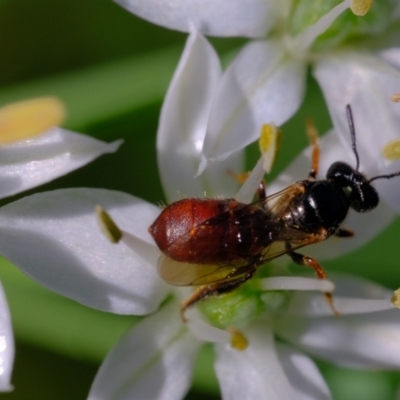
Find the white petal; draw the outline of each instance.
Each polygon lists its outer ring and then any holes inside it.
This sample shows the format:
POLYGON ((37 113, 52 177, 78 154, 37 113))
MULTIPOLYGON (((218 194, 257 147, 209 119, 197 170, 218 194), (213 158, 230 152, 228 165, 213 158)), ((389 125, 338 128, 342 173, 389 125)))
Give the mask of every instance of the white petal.
POLYGON ((118 192, 96 189, 69 189, 32 195, 10 204, 0 209, 0 252, 24 272, 44 285, 57 292, 89 306, 106 311, 124 314, 145 314, 156 309, 166 294, 167 288, 158 277, 155 266, 149 264, 123 244, 111 244, 98 227, 94 210, 95 204, 101 204, 110 214, 119 226, 131 232, 149 243, 153 243, 147 229, 159 213, 158 208, 132 196, 118 192))
POLYGON ((263 166, 263 157, 260 158, 251 172, 244 183, 236 194, 235 197, 236 200, 243 203, 250 203, 254 197, 256 192, 259 187, 260 183, 264 177, 265 173, 263 166))
MULTIPOLYGON (((308 316, 312 317, 321 316, 325 316, 332 317, 334 313, 322 295, 300 292, 295 292, 291 298, 286 310, 285 311, 285 316, 308 316)), ((391 303, 389 295, 386 299, 376 299, 344 297, 341 297, 333 293, 333 302, 335 309, 339 312, 341 316, 355 314, 363 314, 381 311, 391 310, 395 307, 391 303)))
MULTIPOLYGON (((400 72, 376 57, 363 54, 351 53, 346 53, 340 56, 327 58, 317 64, 315 74, 323 89, 336 130, 341 140, 346 146, 350 146, 350 136, 344 108, 346 104, 350 104, 352 108, 357 139, 357 146, 360 157, 360 170, 370 177, 400 171, 400 160, 390 161, 383 157, 382 150, 389 142, 400 139, 399 127, 400 123, 400 108, 398 104, 391 101, 390 97, 400 86, 400 72)), ((373 182, 383 200, 398 213, 400 212, 400 186, 392 180, 381 179, 373 182)))
POLYGON ((127 400, 134 399, 169 400, 178 400, 183 398, 190 386, 195 358, 200 345, 199 341, 192 337, 179 317, 179 306, 177 302, 172 302, 156 313, 144 319, 127 332, 107 356, 96 377, 90 392, 88 400, 127 400))
POLYGON ((185 315, 188 320, 187 325, 188 328, 194 337, 206 342, 219 343, 230 343, 231 338, 229 332, 215 327, 211 325, 203 318, 198 309, 195 308, 191 308, 186 311, 185 315))
POLYGON ((246 45, 229 67, 223 77, 214 101, 203 152, 206 159, 213 160, 222 159, 233 152, 241 149, 258 138, 263 124, 270 123, 280 126, 296 112, 303 98, 305 78, 305 64, 301 61, 288 57, 280 43, 276 41, 255 41, 246 45))
POLYGON ((300 317, 289 317, 277 324, 276 329, 280 336, 311 354, 339 365, 350 367, 377 368, 400 368, 400 313, 398 309, 391 310, 364 314, 335 317, 310 318, 300 317))
POLYGON ((212 47, 202 35, 193 31, 187 41, 186 46, 175 73, 162 108, 157 138, 158 161, 160 174, 164 189, 170 200, 175 200, 182 195, 198 197, 203 196, 205 190, 211 191, 210 195, 234 193, 237 186, 233 179, 227 177, 227 169, 239 170, 241 166, 241 158, 239 154, 231 158, 226 165, 221 165, 194 180, 199 163, 213 97, 222 73, 218 56, 212 47), (227 190, 223 191, 222 187, 227 186, 227 190))
POLYGON ((374 282, 367 279, 356 276, 349 275, 345 274, 340 274, 334 273, 332 279, 335 283, 336 287, 335 292, 338 296, 358 298, 373 299, 390 299, 392 295, 392 291, 374 282))
POLYGON ((380 53, 380 55, 383 59, 387 61, 393 65, 398 68, 400 68, 400 47, 392 47, 392 48, 385 50, 380 53))
POLYGON ((347 219, 343 222, 343 227, 347 228, 354 232, 354 236, 347 238, 341 238, 333 236, 326 241, 307 247, 307 254, 308 254, 320 260, 334 259, 364 246, 371 240, 377 236, 393 222, 396 217, 395 212, 381 201, 377 208, 367 213, 360 213, 350 210, 347 219))
POLYGON ((314 73, 323 90, 336 131, 345 147, 350 149, 351 144, 348 123, 346 118, 345 105, 350 104, 352 108, 357 140, 357 147, 360 158, 360 170, 369 177, 385 173, 391 162, 385 159, 381 152, 384 146, 392 140, 399 139, 400 109, 397 104, 391 102, 390 97, 393 93, 394 88, 400 87, 400 72, 377 58, 366 54, 349 53, 323 58, 317 65, 314 73))
POLYGON ((139 257, 146 262, 151 265, 157 265, 158 260, 161 253, 155 249, 154 243, 150 243, 128 232, 122 230, 122 235, 121 242, 127 246, 131 250, 139 257))
POLYGON ((303 291, 309 291, 330 292, 334 292, 335 286, 333 282, 327 279, 322 279, 301 277, 281 276, 265 278, 259 280, 259 286, 264 290, 271 291, 280 290, 303 291))
MULTIPOLYGON (((333 295, 334 304, 337 310, 343 315, 368 313, 393 309, 393 305, 390 302, 393 292, 379 285, 362 278, 347 275, 329 274, 334 282, 336 289, 333 295)), ((296 292, 291 295, 290 301, 285 310, 285 318, 289 316, 310 316, 314 317, 321 316, 333 316, 332 310, 329 306, 324 297, 317 293, 306 293, 296 292)))
POLYGON ((270 400, 295 399, 297 398, 283 370, 280 362, 276 353, 273 336, 268 324, 261 325, 245 332, 245 336, 249 339, 249 347, 243 351, 236 350, 227 345, 220 344, 216 345, 217 357, 215 368, 221 388, 223 398, 231 400, 261 400, 266 399, 270 400))
POLYGON ((83 166, 103 154, 115 152, 122 142, 118 141, 109 144, 92 138, 88 136, 79 134, 56 127, 41 135, 34 138, 7 145, 0 146, 0 198, 15 194, 48 182, 83 166))
MULTIPOLYGON (((396 216, 394 212, 381 201, 376 209, 368 213, 360 213, 350 210, 348 217, 344 222, 343 226, 351 230, 356 234, 351 238, 344 238, 332 237, 326 241, 318 244, 307 247, 307 254, 322 260, 336 258, 360 247, 376 236, 390 224, 396 216)), ((342 144, 339 137, 332 130, 325 135, 319 140, 320 150, 320 165, 319 178, 323 180, 328 169, 333 162, 342 161, 355 166, 355 157, 351 150, 350 144, 342 144)), ((295 182, 306 178, 311 166, 311 147, 308 147, 286 168, 272 184, 268 185, 268 195, 272 194, 286 187, 295 182)))
POLYGON ((189 32, 192 26, 206 35, 221 36, 233 36, 256 37, 263 36, 275 21, 275 14, 274 9, 276 6, 273 1, 265 0, 220 0, 216 2, 212 0, 193 0, 189 1, 175 0, 114 0, 119 4, 134 14, 152 22, 168 28, 182 31, 189 32))
POLYGON ((0 391, 11 391, 13 388, 10 382, 14 358, 14 342, 10 314, 6 298, 2 287, 0 283, 0 391))
POLYGON ((296 391, 296 400, 324 400, 331 399, 330 391, 318 369, 311 359, 289 345, 277 344, 277 351, 279 359, 290 382, 296 391))

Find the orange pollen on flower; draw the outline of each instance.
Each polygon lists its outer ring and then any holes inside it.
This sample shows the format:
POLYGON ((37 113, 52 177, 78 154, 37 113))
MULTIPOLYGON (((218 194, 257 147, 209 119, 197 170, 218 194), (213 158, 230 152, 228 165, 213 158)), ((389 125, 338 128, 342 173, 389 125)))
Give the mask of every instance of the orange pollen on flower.
POLYGON ((391 101, 394 102, 400 102, 400 91, 399 93, 393 94, 391 97, 391 101))
POLYGON ((238 173, 236 173, 230 169, 228 169, 227 172, 227 174, 240 184, 244 184, 245 180, 246 181, 250 174, 250 172, 238 173))
POLYGON ((8 144, 32 138, 45 132, 55 126, 59 126, 65 118, 66 113, 64 104, 58 99, 54 97, 43 97, 10 104, 0 108, 0 144, 8 144))
POLYGON ((242 332, 235 328, 232 327, 227 329, 231 336, 231 346, 236 350, 241 351, 245 350, 248 346, 248 344, 249 344, 247 339, 242 332))
POLYGON ((383 155, 387 160, 392 161, 400 159, 400 139, 397 139, 390 142, 383 147, 382 152, 383 155))
POLYGON ((397 289, 394 293, 391 299, 391 302, 395 307, 400 308, 400 289, 397 289))
POLYGON ((358 16, 363 16, 371 9, 373 2, 373 0, 352 0, 350 8, 353 13, 358 16))

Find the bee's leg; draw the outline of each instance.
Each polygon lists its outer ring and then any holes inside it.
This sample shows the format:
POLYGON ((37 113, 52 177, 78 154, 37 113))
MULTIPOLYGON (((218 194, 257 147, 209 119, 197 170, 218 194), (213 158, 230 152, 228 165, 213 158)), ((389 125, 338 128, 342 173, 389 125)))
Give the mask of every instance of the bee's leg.
POLYGON ((265 180, 262 180, 259 185, 257 189, 257 190, 256 194, 258 199, 261 200, 265 199, 267 197, 266 190, 266 184, 265 180))
POLYGON ((344 228, 340 228, 333 234, 336 236, 342 238, 347 238, 352 237, 354 236, 354 232, 348 229, 344 228))
POLYGON ((180 313, 183 321, 187 322, 185 315, 185 311, 190 307, 200 301, 207 298, 225 293, 232 291, 245 282, 253 276, 257 268, 253 268, 248 272, 244 275, 238 278, 231 280, 227 282, 220 282, 213 284, 207 285, 203 285, 199 287, 186 299, 181 303, 180 313))
POLYGON ((316 128, 312 120, 307 118, 306 123, 306 129, 307 133, 310 143, 313 147, 312 156, 312 162, 311 169, 310 169, 308 177, 311 179, 316 179, 317 175, 318 175, 319 165, 319 161, 320 151, 318 143, 318 133, 316 128))
MULTIPOLYGON (((296 264, 304 266, 313 268, 316 274, 319 279, 327 279, 327 275, 322 267, 313 257, 305 256, 299 253, 291 251, 288 254, 296 264)), ((324 294, 325 298, 333 312, 337 316, 341 315, 334 306, 333 301, 333 297, 331 293, 325 292, 324 294)))

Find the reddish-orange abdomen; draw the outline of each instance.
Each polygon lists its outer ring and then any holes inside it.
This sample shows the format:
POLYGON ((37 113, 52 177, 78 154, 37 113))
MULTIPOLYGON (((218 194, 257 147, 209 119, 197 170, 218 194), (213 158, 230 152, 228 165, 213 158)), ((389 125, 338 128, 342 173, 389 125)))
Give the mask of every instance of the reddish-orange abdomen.
POLYGON ((149 231, 153 237, 157 245, 164 254, 177 261, 192 263, 201 263, 205 264, 219 262, 222 258, 224 262, 228 261, 225 254, 221 254, 221 250, 227 246, 225 238, 229 239, 232 230, 231 223, 229 223, 229 211, 232 211, 238 204, 236 200, 198 199, 186 199, 176 202, 165 208, 153 224, 150 226, 149 231), (217 218, 222 214, 228 212, 228 221, 212 224, 213 218, 217 218))

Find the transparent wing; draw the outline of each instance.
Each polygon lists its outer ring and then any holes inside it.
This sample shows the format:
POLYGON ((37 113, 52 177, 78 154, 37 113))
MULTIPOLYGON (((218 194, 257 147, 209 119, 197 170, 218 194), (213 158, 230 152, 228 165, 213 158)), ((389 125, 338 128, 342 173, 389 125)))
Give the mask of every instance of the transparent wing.
POLYGON ((324 240, 328 237, 324 234, 319 235, 309 234, 280 226, 280 234, 276 241, 272 242, 259 256, 241 260, 234 263, 224 265, 208 264, 194 264, 175 261, 164 255, 160 256, 158 262, 158 272, 162 279, 168 283, 175 286, 192 286, 210 284, 225 281, 225 282, 238 277, 284 254, 289 252, 287 244, 290 244, 290 251, 324 240))
MULTIPOLYGON (((271 241, 264 241, 265 246, 262 251, 252 252, 246 257, 239 258, 234 255, 235 249, 231 249, 232 256, 229 261, 212 264, 207 263, 199 264, 176 261, 162 254, 158 261, 158 271, 161 278, 171 285, 182 286, 190 286, 210 284, 237 278, 258 267, 284 254, 302 247, 325 240, 328 236, 325 231, 318 234, 309 234, 302 231, 286 227, 279 219, 288 209, 291 200, 295 197, 304 193, 304 186, 301 182, 297 182, 283 190, 266 198, 247 205, 240 204, 234 212, 241 215, 240 220, 243 229, 249 227, 254 233, 254 237, 271 237, 271 241), (250 209, 261 208, 268 216, 263 227, 258 227, 252 223, 252 213, 250 209)), ((219 238, 214 237, 219 231, 210 228, 214 225, 220 226, 231 217, 229 213, 223 213, 202 223, 205 229, 201 231, 203 235, 197 235, 194 240, 208 243, 219 238)), ((193 240, 189 237, 187 243, 193 240)))
POLYGON ((264 199, 259 200, 251 204, 254 208, 254 206, 262 208, 265 212, 269 212, 271 215, 271 219, 278 218, 285 212, 288 210, 288 207, 293 198, 303 194, 305 190, 304 186, 301 181, 295 183, 280 191, 268 196, 264 199))
POLYGON ((193 264, 176 261, 162 254, 158 260, 158 271, 161 278, 168 283, 175 286, 191 286, 208 284, 223 281, 229 280, 229 275, 237 270, 238 266, 229 265, 225 265, 193 264))

